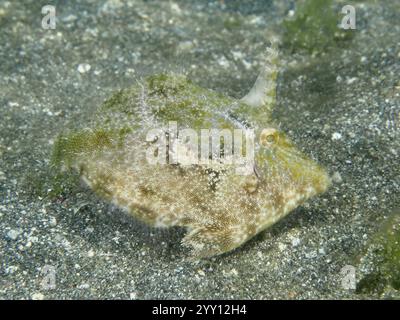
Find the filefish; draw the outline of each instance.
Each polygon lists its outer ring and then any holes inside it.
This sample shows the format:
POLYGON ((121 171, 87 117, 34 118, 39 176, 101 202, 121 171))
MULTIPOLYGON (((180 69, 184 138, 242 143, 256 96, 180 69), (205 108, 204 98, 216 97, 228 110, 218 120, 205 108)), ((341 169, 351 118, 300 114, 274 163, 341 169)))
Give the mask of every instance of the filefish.
MULTIPOLYGON (((181 226, 188 230, 181 244, 188 247, 195 258, 205 258, 229 252, 278 221, 310 198, 326 191, 330 184, 330 177, 325 169, 298 149, 290 139, 274 123, 271 115, 276 103, 276 83, 279 70, 279 56, 276 47, 272 46, 267 49, 262 69, 249 93, 241 99, 235 99, 209 89, 201 88, 183 75, 164 73, 150 76, 128 88, 117 91, 99 107, 87 128, 80 130, 72 130, 60 135, 54 147, 53 162, 63 168, 77 170, 82 178, 95 193, 137 218, 155 227, 181 226), (246 152, 253 156, 240 171, 234 161, 211 160, 215 152, 207 150, 208 140, 201 145, 208 151, 202 161, 183 161, 182 159, 196 160, 198 150, 191 148, 183 141, 178 145, 179 133, 188 129, 203 133, 209 130, 222 130, 226 133, 239 129, 244 132, 243 139, 232 142, 244 146, 247 137, 253 137, 252 143, 240 152, 243 159, 246 152), (172 122, 180 130, 172 132, 169 128, 172 122), (187 157, 177 157, 178 150, 187 157)), ((220 140, 220 154, 228 160, 232 150, 224 151, 229 142, 225 138, 220 140)))

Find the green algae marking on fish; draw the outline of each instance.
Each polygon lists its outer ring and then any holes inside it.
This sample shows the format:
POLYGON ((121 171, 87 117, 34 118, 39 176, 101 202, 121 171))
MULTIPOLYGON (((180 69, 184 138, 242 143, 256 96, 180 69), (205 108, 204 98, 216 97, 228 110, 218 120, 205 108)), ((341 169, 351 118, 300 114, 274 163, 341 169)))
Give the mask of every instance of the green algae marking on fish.
POLYGON ((98 194, 144 222, 157 227, 181 226, 187 228, 188 232, 181 244, 190 248, 194 257, 209 257, 233 250, 255 235, 282 218, 309 198, 326 190, 331 182, 324 169, 297 149, 287 136, 280 132, 273 123, 271 113, 276 101, 276 80, 278 72, 278 55, 275 49, 270 48, 267 52, 264 67, 250 92, 239 100, 199 87, 182 75, 170 74, 152 75, 130 88, 118 91, 100 107, 88 129, 61 136, 56 145, 53 158, 63 167, 77 170, 85 182, 98 194), (255 133, 255 163, 249 175, 238 175, 234 165, 216 166, 212 164, 150 164, 146 158, 146 151, 159 140, 146 141, 146 135, 152 128, 165 128, 173 120, 181 128, 204 129, 253 129, 255 133))
POLYGON ((108 130, 101 128, 90 129, 68 134, 68 136, 61 135, 57 140, 55 144, 52 158, 52 162, 54 165, 58 165, 62 163, 69 164, 78 154, 83 153, 100 152, 104 148, 115 148, 122 145, 124 139, 131 129, 127 127, 112 130, 108 130))

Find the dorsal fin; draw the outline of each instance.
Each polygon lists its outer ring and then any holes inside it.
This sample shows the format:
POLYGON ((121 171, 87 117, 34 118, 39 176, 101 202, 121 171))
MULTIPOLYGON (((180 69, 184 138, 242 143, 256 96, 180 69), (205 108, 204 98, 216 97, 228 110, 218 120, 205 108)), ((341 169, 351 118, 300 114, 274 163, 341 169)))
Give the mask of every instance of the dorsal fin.
POLYGON ((262 69, 253 86, 249 92, 240 100, 249 106, 256 107, 262 107, 266 109, 270 114, 274 107, 276 100, 276 82, 278 71, 278 58, 277 41, 273 40, 271 43, 271 47, 267 48, 264 62, 263 63, 262 69))

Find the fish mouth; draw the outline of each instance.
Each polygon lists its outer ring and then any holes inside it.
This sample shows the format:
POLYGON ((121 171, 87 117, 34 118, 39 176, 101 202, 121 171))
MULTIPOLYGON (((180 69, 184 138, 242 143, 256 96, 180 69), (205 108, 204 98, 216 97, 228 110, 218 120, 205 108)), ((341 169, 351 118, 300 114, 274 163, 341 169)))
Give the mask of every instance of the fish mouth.
POLYGON ((277 186, 281 185, 284 189, 300 190, 305 194, 307 198, 317 194, 325 192, 331 184, 331 179, 326 169, 324 168, 315 161, 296 148, 294 144, 283 135, 276 133, 271 142, 262 137, 267 143, 260 147, 256 156, 256 170, 259 176, 270 184, 277 186))
POLYGON ((325 192, 331 184, 331 180, 326 169, 310 158, 301 152, 297 150, 291 153, 287 152, 283 149, 278 149, 275 154, 282 166, 283 166, 282 171, 287 173, 294 185, 303 190, 307 190, 307 195, 308 197, 325 192))

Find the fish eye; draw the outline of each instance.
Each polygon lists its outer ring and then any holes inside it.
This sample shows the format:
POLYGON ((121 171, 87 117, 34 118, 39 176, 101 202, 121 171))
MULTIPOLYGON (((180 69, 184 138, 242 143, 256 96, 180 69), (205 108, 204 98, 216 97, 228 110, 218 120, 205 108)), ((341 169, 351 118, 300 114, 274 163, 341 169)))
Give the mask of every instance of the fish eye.
POLYGON ((154 137, 149 138, 151 139, 146 140, 147 143, 156 143, 159 139, 159 137, 158 136, 154 136, 154 137))
POLYGON ((263 129, 260 135, 260 143, 264 146, 270 146, 276 142, 277 138, 277 130, 273 128, 266 128, 268 129, 263 129))

